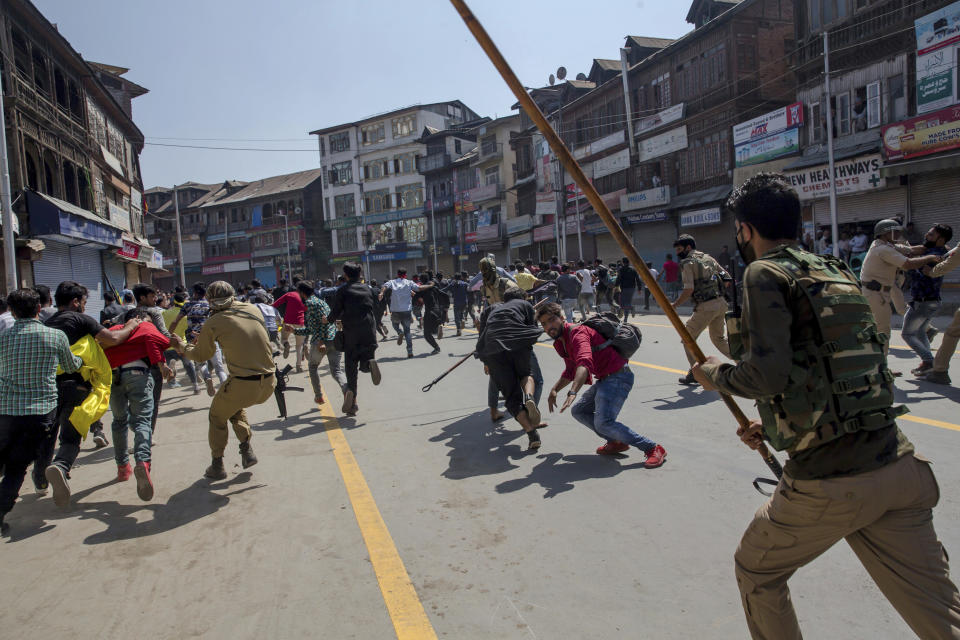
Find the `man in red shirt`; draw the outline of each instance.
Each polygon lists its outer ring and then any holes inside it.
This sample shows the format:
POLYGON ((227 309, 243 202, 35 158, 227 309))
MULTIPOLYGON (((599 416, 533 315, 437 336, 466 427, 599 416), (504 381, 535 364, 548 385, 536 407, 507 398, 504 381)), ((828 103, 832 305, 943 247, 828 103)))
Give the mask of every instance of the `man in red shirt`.
POLYGON ((659 275, 658 280, 662 279, 665 284, 664 291, 669 297, 674 298, 679 294, 680 287, 679 268, 679 264, 673 260, 672 254, 667 254, 666 259, 662 266, 662 269, 659 275))
MULTIPOLYGON (((145 501, 152 500, 154 489, 150 472, 151 454, 152 421, 154 401, 153 387, 155 383, 150 371, 152 366, 165 362, 164 351, 169 347, 170 339, 162 334, 150 321, 143 321, 123 344, 103 350, 113 369, 113 385, 111 391, 110 406, 113 417, 112 427, 115 456, 118 467, 117 481, 127 481, 132 473, 136 476, 138 496, 145 501), (134 450, 135 468, 131 469, 128 452, 128 429, 134 432, 134 450)), ((124 321, 134 318, 149 320, 149 315, 143 307, 128 311, 124 321)), ((119 326, 110 330, 123 329, 119 326)))
MULTIPOLYGON (((297 329, 303 329, 306 307, 305 302, 308 297, 298 290, 294 290, 283 295, 271 305, 283 311, 283 328, 281 332, 281 337, 283 344, 283 357, 288 358, 290 349, 289 337, 297 329)), ((302 359, 308 354, 304 354, 305 335, 295 335, 296 359, 296 372, 302 372, 302 359)))
POLYGON ((638 434, 617 420, 618 416, 633 385, 634 377, 626 359, 610 345, 603 346, 606 340, 599 332, 585 325, 565 323, 563 309, 557 303, 548 303, 538 310, 537 317, 544 331, 554 339, 554 347, 566 364, 565 370, 549 394, 548 407, 552 413, 557 403, 558 392, 573 383, 560 409, 561 413, 572 405, 571 413, 574 418, 608 441, 596 453, 609 455, 624 452, 632 444, 646 453, 645 468, 661 467, 667 456, 662 446, 638 434), (583 384, 593 385, 578 402, 572 404, 583 384))

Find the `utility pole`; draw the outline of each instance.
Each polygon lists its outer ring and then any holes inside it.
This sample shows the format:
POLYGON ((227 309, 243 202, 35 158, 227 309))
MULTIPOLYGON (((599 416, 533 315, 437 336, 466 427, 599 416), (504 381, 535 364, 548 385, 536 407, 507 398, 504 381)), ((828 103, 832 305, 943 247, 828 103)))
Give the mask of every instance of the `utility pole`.
POLYGON ((621 59, 621 70, 624 95, 626 122, 626 130, 628 138, 628 145, 631 151, 631 157, 637 157, 636 141, 634 137, 628 76, 628 51, 625 47, 620 49, 621 59))
MULTIPOLYGON (((831 107, 831 82, 829 62, 829 34, 825 30, 823 34, 824 54, 824 64, 826 104, 828 158, 828 169, 830 181, 830 189, 829 193, 830 201, 831 218, 832 252, 835 257, 839 257, 838 225, 837 210, 835 165, 833 143, 833 111, 831 107)), ((814 229, 814 238, 816 238, 816 229, 814 229)), ((817 127, 817 122, 812 124, 817 127)))
POLYGON ((179 201, 177 187, 178 186, 174 185, 173 194, 175 213, 175 222, 177 237, 178 257, 180 277, 180 283, 182 287, 186 288, 185 279, 185 272, 182 239, 181 224, 179 208, 179 201))
POLYGON ((292 272, 290 258, 290 243, 289 238, 288 217, 287 213, 279 213, 284 218, 284 222, 286 242, 286 254, 287 272, 287 276, 292 282, 292 272))
POLYGON ((434 198, 431 197, 430 202, 431 224, 432 247, 434 272, 438 271, 436 235, 434 198))
POLYGON ((18 288, 18 282, 16 270, 16 257, 14 233, 14 213, 12 208, 7 149, 5 118, 2 89, 0 89, 0 174, 0 206, 2 206, 3 244, 4 250, 7 293, 12 292, 18 288))

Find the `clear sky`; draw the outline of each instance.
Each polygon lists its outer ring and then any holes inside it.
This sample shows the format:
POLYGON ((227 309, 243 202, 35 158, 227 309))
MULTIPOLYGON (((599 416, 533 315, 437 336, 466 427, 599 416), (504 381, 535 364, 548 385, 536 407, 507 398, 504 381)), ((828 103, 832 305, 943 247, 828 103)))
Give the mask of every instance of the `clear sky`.
MULTIPOLYGON (((413 104, 459 99, 483 116, 506 116, 515 100, 448 0, 365 1, 215 0, 33 0, 39 9, 86 59, 131 68, 126 77, 151 91, 133 101, 133 116, 148 142, 140 158, 145 188, 192 181, 213 183, 228 179, 248 180, 318 167, 316 139, 307 132, 413 104), (228 151, 157 146, 161 144, 267 148, 283 151, 228 151)), ((691 3, 659 0, 550 0, 473 0, 469 4, 526 86, 542 86, 559 65, 566 66, 570 78, 589 71, 593 58, 617 58, 626 35, 678 37, 693 28, 683 20, 691 3)))

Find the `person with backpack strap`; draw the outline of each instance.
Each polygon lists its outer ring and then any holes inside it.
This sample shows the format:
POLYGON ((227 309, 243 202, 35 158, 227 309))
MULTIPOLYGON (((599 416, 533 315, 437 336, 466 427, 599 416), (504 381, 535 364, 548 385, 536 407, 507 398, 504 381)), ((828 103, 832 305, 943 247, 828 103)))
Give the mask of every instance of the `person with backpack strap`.
POLYGON ((597 454, 610 455, 624 452, 632 445, 646 453, 645 468, 658 468, 666 460, 666 451, 662 446, 635 432, 618 420, 618 416, 633 386, 634 376, 628 366, 628 358, 639 346, 639 330, 631 325, 619 322, 615 315, 610 313, 593 315, 581 324, 565 323, 563 309, 557 303, 549 303, 538 309, 537 318, 543 329, 554 341, 554 348, 564 361, 566 368, 548 395, 548 408, 552 413, 557 405, 559 392, 571 384, 560 409, 561 413, 570 407, 573 417, 605 439, 606 443, 597 449, 597 454), (575 399, 583 384, 591 385, 590 389, 574 404, 575 399), (604 328, 605 336, 596 327, 604 328))

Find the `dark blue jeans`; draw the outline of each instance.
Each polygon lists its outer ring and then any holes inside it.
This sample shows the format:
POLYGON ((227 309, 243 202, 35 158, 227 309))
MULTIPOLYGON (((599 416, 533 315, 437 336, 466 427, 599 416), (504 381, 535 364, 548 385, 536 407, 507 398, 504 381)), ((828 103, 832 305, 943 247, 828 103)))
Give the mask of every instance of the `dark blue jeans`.
POLYGON ((27 466, 35 460, 41 443, 52 434, 56 434, 56 409, 46 414, 20 416, 0 415, 0 467, 3 467, 3 477, 0 481, 0 514, 7 514, 14 505, 25 477, 27 466))
POLYGON ((403 334, 406 340, 407 352, 412 354, 412 339, 411 332, 412 312, 408 311, 395 311, 391 313, 391 321, 395 331, 399 334, 403 334))
POLYGON ((592 386, 570 409, 574 418, 608 441, 616 441, 635 446, 646 453, 652 451, 656 443, 638 434, 617 420, 619 414, 634 382, 634 375, 628 368, 624 369, 601 380, 595 380, 592 386))

